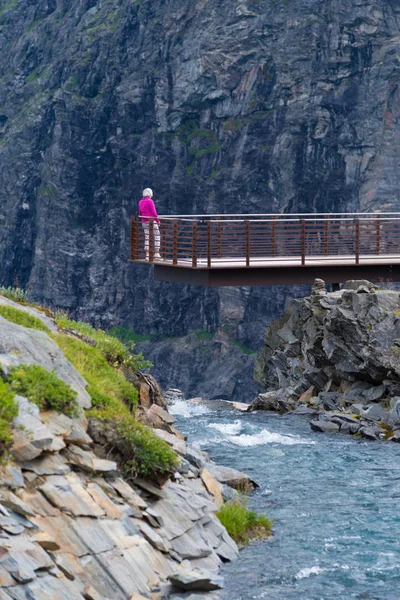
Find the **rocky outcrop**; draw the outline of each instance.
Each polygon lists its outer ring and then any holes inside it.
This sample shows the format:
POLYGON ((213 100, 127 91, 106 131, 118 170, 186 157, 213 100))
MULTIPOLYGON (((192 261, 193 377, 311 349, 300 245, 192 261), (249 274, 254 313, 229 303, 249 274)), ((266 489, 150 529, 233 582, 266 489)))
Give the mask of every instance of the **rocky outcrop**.
POLYGON ((142 352, 145 357, 153 363, 152 373, 164 388, 175 386, 181 389, 186 397, 201 396, 205 398, 214 399, 222 398, 228 400, 248 401, 261 390, 259 386, 252 377, 256 353, 245 353, 239 344, 234 342, 226 333, 219 331, 215 335, 202 332, 196 332, 184 337, 155 342, 142 342, 137 344, 136 348, 142 352))
POLYGON ((398 70, 396 49, 400 11, 396 1, 368 0, 361 2, 292 0, 288 2, 209 2, 111 1, 82 0, 77 6, 63 0, 40 3, 21 0, 5 3, 0 12, 2 62, 0 68, 1 177, 0 280, 6 284, 29 286, 33 297, 105 326, 117 322, 136 327, 137 332, 183 335, 193 328, 211 329, 232 324, 239 340, 257 350, 268 322, 279 315, 291 290, 283 288, 206 290, 153 282, 151 267, 128 265, 128 224, 144 185, 152 185, 160 213, 313 212, 396 207, 398 180, 396 132, 398 70))
MULTIPOLYGON (((163 485, 138 478, 128 481, 123 478, 112 452, 106 454, 101 431, 107 438, 107 426, 92 418, 88 420, 82 411, 77 419, 52 411, 40 412, 38 406, 21 396, 17 396, 18 413, 13 423, 13 444, 10 449, 10 461, 0 465, 0 600, 131 600, 179 598, 185 590, 197 591, 205 598, 216 598, 211 592, 224 585, 217 572, 222 562, 235 559, 239 553, 237 547, 215 515, 222 502, 222 485, 212 475, 206 465, 214 466, 207 457, 190 446, 174 428, 174 418, 158 404, 141 407, 142 420, 160 428, 153 430, 175 449, 180 458, 177 468, 163 485)), ((49 370, 53 369, 85 399, 86 383, 46 333, 28 329, 0 318, 0 370, 8 370, 11 357, 20 363, 28 360, 49 370)), ((150 391, 156 395, 157 387, 152 384, 150 391)), ((146 376, 140 382, 152 383, 146 376)))
POLYGON ((267 409, 284 412, 294 410, 297 414, 310 415, 312 419, 312 427, 315 431, 356 433, 368 438, 398 440, 400 436, 400 352, 399 348, 400 328, 400 293, 393 290, 380 290, 367 281, 352 281, 346 283, 341 291, 327 294, 321 285, 315 287, 312 296, 296 301, 284 317, 273 323, 266 333, 265 347, 257 357, 255 375, 268 391, 258 396, 250 406, 249 410, 267 409))

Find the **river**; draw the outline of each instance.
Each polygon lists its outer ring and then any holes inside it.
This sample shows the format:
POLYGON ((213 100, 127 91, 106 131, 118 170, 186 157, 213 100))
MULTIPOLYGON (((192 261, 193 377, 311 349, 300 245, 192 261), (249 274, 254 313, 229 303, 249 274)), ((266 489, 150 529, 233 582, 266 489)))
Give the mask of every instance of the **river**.
POLYGON ((261 487, 249 498, 249 507, 274 519, 273 537, 267 541, 255 543, 241 550, 239 560, 225 565, 222 571, 226 585, 222 598, 226 600, 329 600, 333 599, 400 600, 400 444, 360 440, 344 435, 326 435, 312 432, 307 418, 263 412, 249 414, 236 411, 218 410, 179 401, 171 409, 182 432, 189 435, 189 440, 208 452, 215 462, 246 471, 261 487))

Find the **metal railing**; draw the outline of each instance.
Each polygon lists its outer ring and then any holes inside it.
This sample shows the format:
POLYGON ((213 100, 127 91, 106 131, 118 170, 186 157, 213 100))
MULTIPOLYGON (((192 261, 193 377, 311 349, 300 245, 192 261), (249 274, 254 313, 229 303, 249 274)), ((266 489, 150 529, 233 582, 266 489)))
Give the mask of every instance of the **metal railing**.
MULTIPOLYGON (((351 257, 357 265, 362 257, 380 257, 400 254, 400 213, 333 213, 329 214, 220 215, 194 215, 160 216, 158 225, 154 219, 148 219, 147 245, 150 262, 158 262, 154 258, 159 242, 161 259, 167 264, 195 268, 204 268, 236 262, 247 267, 257 266, 264 261, 292 261, 297 258, 302 266, 308 259, 332 261, 336 256, 338 265, 342 256, 351 257)), ((131 217, 131 261, 146 261, 146 233, 141 222, 141 217, 131 217)))

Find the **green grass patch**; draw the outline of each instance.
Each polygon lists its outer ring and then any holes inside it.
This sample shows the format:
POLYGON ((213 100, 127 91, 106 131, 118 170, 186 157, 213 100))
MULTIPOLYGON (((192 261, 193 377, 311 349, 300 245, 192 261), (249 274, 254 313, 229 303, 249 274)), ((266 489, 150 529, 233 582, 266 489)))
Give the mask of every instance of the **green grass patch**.
POLYGON ((129 342, 125 343, 113 335, 102 330, 97 330, 89 324, 84 322, 71 320, 65 314, 58 312, 55 319, 59 328, 78 332, 82 335, 91 339, 95 342, 96 347, 104 356, 110 365, 117 367, 123 366, 137 370, 141 370, 149 368, 153 365, 148 361, 146 361, 141 353, 137 354, 133 354, 134 345, 134 341, 130 340, 129 342))
POLYGON ((256 351, 248 347, 244 344, 236 340, 234 340, 234 344, 241 349, 242 352, 247 355, 256 354, 256 351))
POLYGON ((93 347, 85 342, 69 335, 61 334, 56 334, 52 336, 65 355, 86 380, 89 384, 89 392, 92 397, 99 397, 108 398, 111 402, 124 404, 132 408, 137 405, 138 393, 135 387, 125 379, 125 378, 117 369, 112 367, 99 347, 93 347))
POLYGON ((18 415, 18 408, 15 400, 15 396, 9 385, 0 379, 0 459, 4 456, 12 443, 12 430, 11 426, 12 420, 18 415))
POLYGON ((151 336, 147 334, 139 334, 135 332, 131 329, 120 326, 114 326, 107 332, 109 335, 114 337, 126 344, 141 342, 151 340, 151 336))
POLYGON ((0 315, 6 319, 21 326, 33 329, 44 331, 49 334, 50 332, 49 328, 39 319, 35 317, 24 311, 15 308, 10 306, 0 305, 0 315))
POLYGON ((87 412, 87 416, 100 421, 115 434, 112 443, 106 449, 115 454, 126 477, 133 478, 138 475, 149 476, 168 473, 178 465, 178 459, 167 443, 157 437, 150 428, 136 420, 134 412, 138 398, 138 393, 135 387, 129 382, 115 366, 111 366, 100 349, 72 336, 61 334, 57 334, 52 336, 67 357, 89 384, 87 390, 91 397, 93 408, 87 412))
POLYGON ((215 335, 215 333, 208 332, 204 330, 200 329, 197 329, 193 331, 197 337, 198 341, 209 341, 214 339, 215 335))
POLYGON ((28 297, 26 291, 21 288, 17 287, 5 286, 0 286, 0 295, 1 295, 13 301, 18 302, 24 302, 28 303, 28 297))
POLYGON ((76 399, 78 394, 74 390, 58 377, 55 372, 50 372, 38 365, 21 365, 13 369, 7 377, 11 390, 25 397, 29 400, 37 405, 41 410, 50 409, 74 417, 79 415, 79 407, 76 399))
POLYGON ((246 544, 253 538, 266 538, 270 536, 273 522, 264 515, 259 515, 255 512, 247 509, 245 500, 241 499, 226 502, 220 509, 217 514, 220 521, 225 527, 230 535, 237 543, 246 544))
POLYGON ((178 459, 176 455, 166 442, 158 438, 150 428, 139 422, 123 407, 110 402, 107 398, 102 405, 100 397, 96 397, 96 407, 89 411, 88 416, 101 421, 116 434, 110 450, 117 453, 120 457, 120 465, 125 477, 134 478, 139 475, 144 477, 164 475, 170 472, 178 466, 178 459))

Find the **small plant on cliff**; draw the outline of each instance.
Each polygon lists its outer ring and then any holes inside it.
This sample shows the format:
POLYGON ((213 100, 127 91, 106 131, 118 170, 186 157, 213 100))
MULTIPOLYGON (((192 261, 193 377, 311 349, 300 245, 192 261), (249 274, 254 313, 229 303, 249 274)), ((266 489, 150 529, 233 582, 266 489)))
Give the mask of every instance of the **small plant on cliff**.
POLYGON ((71 320, 63 313, 56 313, 56 323, 60 329, 71 330, 76 331, 82 335, 93 340, 97 349, 99 349, 110 364, 116 367, 123 366, 137 370, 152 367, 151 363, 145 360, 142 354, 133 354, 134 344, 133 340, 126 344, 115 336, 101 330, 97 330, 89 324, 84 322, 71 320))
POLYGON ((136 406, 138 398, 138 393, 135 387, 129 382, 124 377, 118 370, 110 365, 104 355, 97 346, 93 347, 85 342, 74 337, 62 334, 52 335, 53 338, 73 365, 79 371, 89 384, 89 391, 92 397, 95 395, 99 396, 106 397, 117 402, 121 402, 132 408, 136 406))
POLYGON ((88 412, 88 416, 102 422, 107 428, 115 433, 115 437, 111 443, 111 450, 118 455, 120 464, 125 477, 132 478, 139 476, 149 477, 167 474, 178 466, 178 460, 176 455, 166 442, 158 438, 150 428, 137 421, 133 415, 119 406, 110 404, 109 399, 103 399, 103 404, 97 396, 97 407, 88 412))
POLYGON ((18 415, 18 408, 15 399, 14 393, 6 383, 0 379, 0 458, 5 454, 12 441, 12 433, 11 426, 12 420, 18 415))
POLYGON ((0 305, 0 315, 9 321, 24 327, 44 331, 49 334, 50 332, 49 328, 39 319, 33 316, 26 312, 10 306, 0 305))
POLYGON ((269 519, 264 515, 259 515, 253 511, 247 509, 245 500, 241 499, 237 499, 228 502, 221 507, 217 514, 220 521, 225 527, 232 538, 238 543, 247 544, 251 538, 266 538, 270 536, 273 521, 269 519))
POLYGON ((22 395, 39 406, 40 410, 49 409, 74 417, 79 415, 78 405, 76 400, 77 394, 73 389, 57 377, 56 373, 50 372, 38 365, 21 365, 13 369, 8 376, 8 380, 12 390, 22 395))
POLYGON ((113 440, 107 449, 114 453, 120 464, 125 476, 132 478, 138 475, 149 476, 166 474, 177 466, 177 458, 166 442, 158 438, 151 429, 136 420, 134 410, 137 404, 138 393, 135 387, 123 377, 117 369, 109 364, 101 351, 85 342, 67 335, 59 334, 52 336, 63 351, 65 355, 89 383, 88 391, 91 396, 93 408, 86 413, 89 418, 102 422, 105 428, 114 433, 113 440))
POLYGON ((5 286, 0 286, 0 295, 1 295, 15 302, 29 303, 28 297, 26 291, 21 288, 17 287, 5 286))
POLYGON ((115 326, 108 330, 108 334, 118 339, 129 346, 130 348, 130 344, 140 342, 147 341, 151 340, 151 336, 147 334, 139 334, 131 329, 126 328, 122 326, 115 326))

